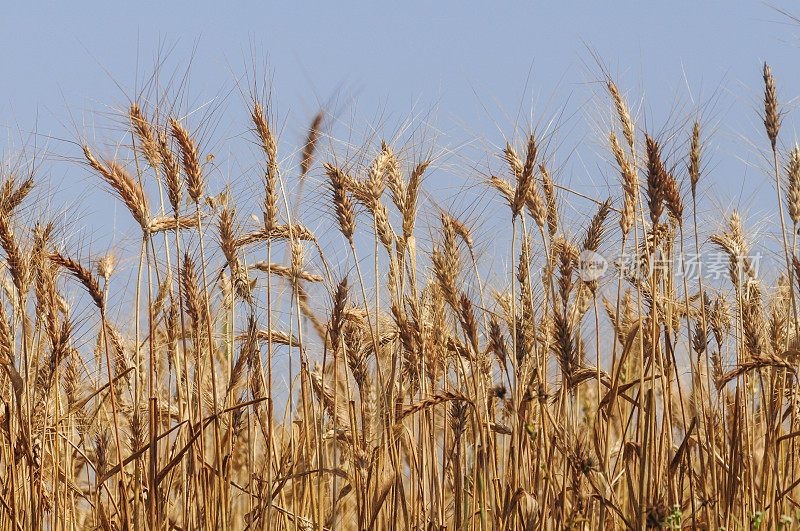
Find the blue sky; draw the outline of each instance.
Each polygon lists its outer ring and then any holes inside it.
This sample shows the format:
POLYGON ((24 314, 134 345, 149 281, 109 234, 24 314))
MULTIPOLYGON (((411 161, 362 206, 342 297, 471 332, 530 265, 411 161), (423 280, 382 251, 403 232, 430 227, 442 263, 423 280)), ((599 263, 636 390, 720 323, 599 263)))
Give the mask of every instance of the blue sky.
MULTIPOLYGON (((164 72, 183 71, 191 58, 190 102, 221 101, 221 116, 216 117, 219 135, 239 135, 247 129, 246 111, 234 85, 248 64, 266 62, 271 73, 284 141, 298 145, 313 114, 323 105, 340 115, 332 135, 348 135, 343 123, 376 124, 390 134, 414 114, 436 141, 434 152, 442 157, 425 185, 446 205, 465 212, 474 199, 455 192, 496 161, 490 156, 518 124, 523 131, 529 121, 551 134, 547 157, 558 170, 558 181, 600 199, 619 193, 618 177, 601 145, 607 134, 608 100, 596 100, 601 63, 617 80, 636 108, 641 101, 639 124, 661 137, 676 133, 674 144, 681 146, 683 119, 699 111, 710 139, 705 154, 701 231, 708 234, 732 206, 774 235, 774 186, 764 169, 768 145, 760 121, 762 85, 761 66, 766 59, 772 66, 787 115, 781 135, 783 149, 795 142, 794 109, 800 89, 800 26, 758 1, 588 2, 269 2, 73 2, 6 3, 0 23, 0 155, 9 156, 34 141, 48 150, 41 176, 49 177, 65 202, 83 214, 83 255, 104 252, 104 241, 125 237, 135 256, 137 229, 115 220, 128 218, 116 201, 93 184, 95 178, 62 157, 79 157, 80 149, 73 141, 84 135, 102 139, 108 130, 96 128, 93 113, 125 108, 159 57, 169 56, 164 72), (471 146, 453 155, 452 149, 467 144, 471 146)), ((491 262, 508 258, 491 247, 508 241, 506 211, 500 208, 479 227, 485 270, 505 270, 491 262)), ((596 208, 574 196, 564 198, 570 217, 590 216, 596 208)), ((493 206, 471 185, 483 214, 493 206)), ((321 220, 319 204, 308 209, 321 220)), ((792 3, 780 0, 777 6, 791 10, 792 3)), ((212 192, 224 183, 210 183, 212 192)))
MULTIPOLYGON (((413 112, 434 123, 438 143, 452 147, 471 141, 476 135, 500 145, 521 111, 523 125, 530 115, 539 128, 556 116, 562 148, 551 156, 562 169, 563 182, 607 194, 597 188, 614 181, 616 175, 597 153, 602 136, 593 126, 599 69, 594 52, 635 102, 643 101, 640 122, 657 133, 675 129, 682 118, 698 109, 714 135, 707 151, 709 207, 737 205, 759 218, 774 204, 767 177, 759 171, 766 144, 759 121, 762 61, 769 61, 775 73, 780 96, 790 112, 782 133, 785 144, 793 143, 792 103, 800 91, 798 26, 763 3, 755 1, 593 2, 316 2, 198 2, 71 2, 9 3, 0 22, 0 119, 4 153, 13 153, 27 133, 34 130, 54 153, 77 155, 76 147, 67 143, 93 112, 124 103, 167 49, 172 68, 192 60, 190 93, 198 102, 227 93, 254 55, 267 63, 274 79, 275 100, 286 123, 284 138, 298 143, 310 118, 321 105, 330 104, 361 121, 397 127, 413 112)), ((49 173, 69 195, 88 192, 86 177, 54 162, 49 173)), ((426 185, 447 190, 465 165, 455 161, 449 166, 460 171, 438 171, 426 185)), ((244 117, 240 97, 234 93, 225 100, 232 120, 244 117)), ((91 213, 107 215, 106 200, 89 205, 91 213)), ((791 3, 781 1, 776 6, 791 10, 791 3)))

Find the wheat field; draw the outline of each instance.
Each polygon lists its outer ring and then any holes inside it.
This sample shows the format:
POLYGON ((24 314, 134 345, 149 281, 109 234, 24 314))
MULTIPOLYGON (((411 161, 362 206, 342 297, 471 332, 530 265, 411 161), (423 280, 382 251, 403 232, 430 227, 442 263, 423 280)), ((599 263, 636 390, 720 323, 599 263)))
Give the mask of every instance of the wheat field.
POLYGON ((532 130, 482 137, 488 156, 461 165, 475 174, 456 194, 478 191, 491 203, 499 228, 487 235, 473 214, 440 208, 425 188, 440 162, 429 146, 371 135, 357 148, 328 133, 328 111, 316 114, 300 146, 285 143, 269 91, 243 91, 242 108, 250 120, 239 125, 254 161, 246 166, 225 165, 226 143, 210 141, 214 125, 157 98, 135 97, 116 112, 101 138, 83 136, 57 154, 117 205, 125 240, 106 247, 77 243, 67 236, 82 221, 37 206, 50 201, 46 179, 24 160, 3 165, 0 198, 0 529, 474 529, 800 529, 800 400, 798 396, 800 259, 796 238, 800 216, 800 151, 783 123, 786 106, 765 63, 759 116, 764 130, 753 142, 764 154, 774 199, 769 218, 775 267, 761 268, 748 220, 734 210, 697 221, 709 179, 705 152, 715 141, 699 112, 682 117, 668 135, 645 126, 624 90, 611 77, 600 78, 602 125, 591 132, 600 147, 597 162, 616 178, 612 197, 583 197, 595 210, 582 218, 563 205, 577 194, 553 169, 563 147, 532 130), (485 256, 485 243, 495 243, 503 256, 485 256))

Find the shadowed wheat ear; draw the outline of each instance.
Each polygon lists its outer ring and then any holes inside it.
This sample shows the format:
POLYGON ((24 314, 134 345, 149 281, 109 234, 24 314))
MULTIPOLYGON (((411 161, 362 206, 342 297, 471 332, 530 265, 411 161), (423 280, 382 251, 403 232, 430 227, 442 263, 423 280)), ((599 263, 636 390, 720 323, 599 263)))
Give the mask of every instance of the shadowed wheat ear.
POLYGON ((150 124, 145 117, 138 104, 134 102, 131 105, 129 112, 129 118, 134 132, 139 141, 139 149, 152 168, 157 170, 161 163, 161 154, 157 140, 150 124))
POLYGON ((800 260, 796 256, 792 256, 792 265, 793 265, 795 281, 797 284, 798 291, 800 291, 800 260))
POLYGON ((335 353, 339 347, 339 340, 343 333, 345 318, 345 312, 348 302, 348 280, 346 276, 339 283, 333 298, 333 303, 328 331, 330 343, 335 353))
POLYGON ((192 321, 195 328, 199 328, 199 324, 202 311, 199 292, 197 284, 197 279, 194 262, 187 251, 184 256, 181 277, 183 292, 186 298, 186 310, 192 321))
POLYGON ((346 174, 337 166, 325 162, 324 167, 329 179, 335 213, 342 234, 352 243, 355 226, 355 214, 353 206, 348 196, 345 184, 347 180, 346 174))
POLYGON ((324 117, 324 112, 320 111, 313 118, 303 149, 301 157, 301 178, 306 176, 311 166, 318 139, 319 139, 320 131, 324 117))
POLYGON ((85 288, 94 302, 98 309, 103 310, 104 305, 103 298, 103 294, 98 282, 88 269, 83 266, 78 262, 59 253, 51 253, 49 259, 59 266, 64 268, 70 272, 85 288))
POLYGON ((688 171, 690 178, 692 197, 696 196, 696 187, 700 177, 700 153, 701 149, 700 138, 700 122, 695 120, 692 131, 689 160, 688 171))
POLYGON ((667 173, 665 169, 661 158, 660 149, 656 141, 648 135, 645 135, 646 142, 647 164, 647 185, 648 205, 651 221, 654 227, 658 222, 663 211, 664 195, 664 191, 666 187, 667 173))

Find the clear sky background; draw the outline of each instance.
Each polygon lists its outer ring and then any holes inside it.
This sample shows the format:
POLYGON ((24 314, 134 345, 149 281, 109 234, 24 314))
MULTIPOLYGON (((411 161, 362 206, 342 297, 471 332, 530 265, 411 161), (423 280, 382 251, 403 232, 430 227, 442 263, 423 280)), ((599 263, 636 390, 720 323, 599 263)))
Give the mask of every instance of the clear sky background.
MULTIPOLYGON (((391 130, 413 113, 433 123, 438 144, 452 148, 479 137, 500 146, 517 121, 524 130, 530 116, 540 130, 555 117, 561 148, 551 154, 563 183, 594 190, 598 196, 616 193, 616 175, 597 147, 607 133, 596 130, 599 63, 608 69, 635 104, 641 101, 640 123, 657 133, 678 132, 684 117, 699 109, 711 138, 706 155, 708 210, 737 206, 759 220, 775 205, 767 176, 761 170, 767 145, 760 122, 761 63, 768 60, 776 75, 780 97, 789 113, 782 134, 785 146, 795 142, 792 109, 800 88, 799 26, 759 1, 585 2, 229 2, 77 2, 7 3, 0 21, 0 124, 7 139, 1 150, 13 154, 32 130, 43 136, 38 143, 61 155, 79 155, 77 147, 61 141, 75 139, 75 124, 87 123, 90 112, 125 103, 152 69, 157 57, 169 52, 170 68, 182 68, 192 59, 190 94, 199 102, 229 92, 254 56, 269 65, 286 141, 299 143, 313 114, 322 104, 362 121, 384 124, 391 130)), ((114 204, 110 197, 88 186, 86 174, 54 160, 48 171, 67 197, 82 197, 89 214, 106 217, 114 204)), ((429 189, 448 190, 468 166, 455 156, 425 183, 429 189)), ((245 117, 241 99, 234 91, 226 101, 231 122, 245 117)), ((491 145, 476 145, 487 161, 491 145)), ((792 2, 777 2, 777 7, 792 11, 792 2)))

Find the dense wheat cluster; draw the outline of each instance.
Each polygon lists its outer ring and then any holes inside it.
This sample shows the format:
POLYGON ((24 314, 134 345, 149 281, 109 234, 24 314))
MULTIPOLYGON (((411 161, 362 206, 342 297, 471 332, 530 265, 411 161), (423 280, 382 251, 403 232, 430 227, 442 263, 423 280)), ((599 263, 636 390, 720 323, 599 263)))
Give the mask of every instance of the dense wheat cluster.
POLYGON ((579 220, 563 205, 573 192, 552 169, 560 148, 531 131, 482 140, 501 145, 479 168, 481 187, 502 215, 502 259, 481 258, 469 215, 437 208, 423 188, 438 162, 417 145, 372 137, 361 149, 343 149, 326 130, 326 112, 315 115, 302 146, 283 146, 272 101, 254 90, 242 99, 249 122, 240 125, 256 161, 224 168, 225 144, 208 142, 207 123, 156 98, 137 97, 117 117, 113 141, 78 141, 67 159, 113 198, 125 214, 131 256, 70 246, 63 216, 27 206, 40 181, 24 164, 6 164, 0 185, 0 243, 4 260, 0 274, 0 528, 5 529, 490 529, 797 528, 800 498, 798 391, 800 258, 795 247, 800 211, 800 151, 781 129, 783 109, 772 73, 763 66, 763 145, 773 184, 778 267, 759 270, 744 221, 737 212, 718 213, 719 227, 698 231, 697 208, 706 177, 704 149, 711 141, 701 120, 690 117, 668 137, 640 123, 625 94, 611 79, 600 79, 608 127, 596 132, 607 169, 619 178, 612 198, 594 197, 595 213, 579 220), (692 261, 710 252, 723 258, 723 279, 711 282, 692 261), (236 195, 224 180, 257 182, 257 201, 236 195), (588 259, 622 256, 632 264, 610 259, 605 274, 593 274, 588 259), (297 200, 304 181, 312 181, 318 200, 297 200), (123 266, 135 281, 113 288, 123 266))

